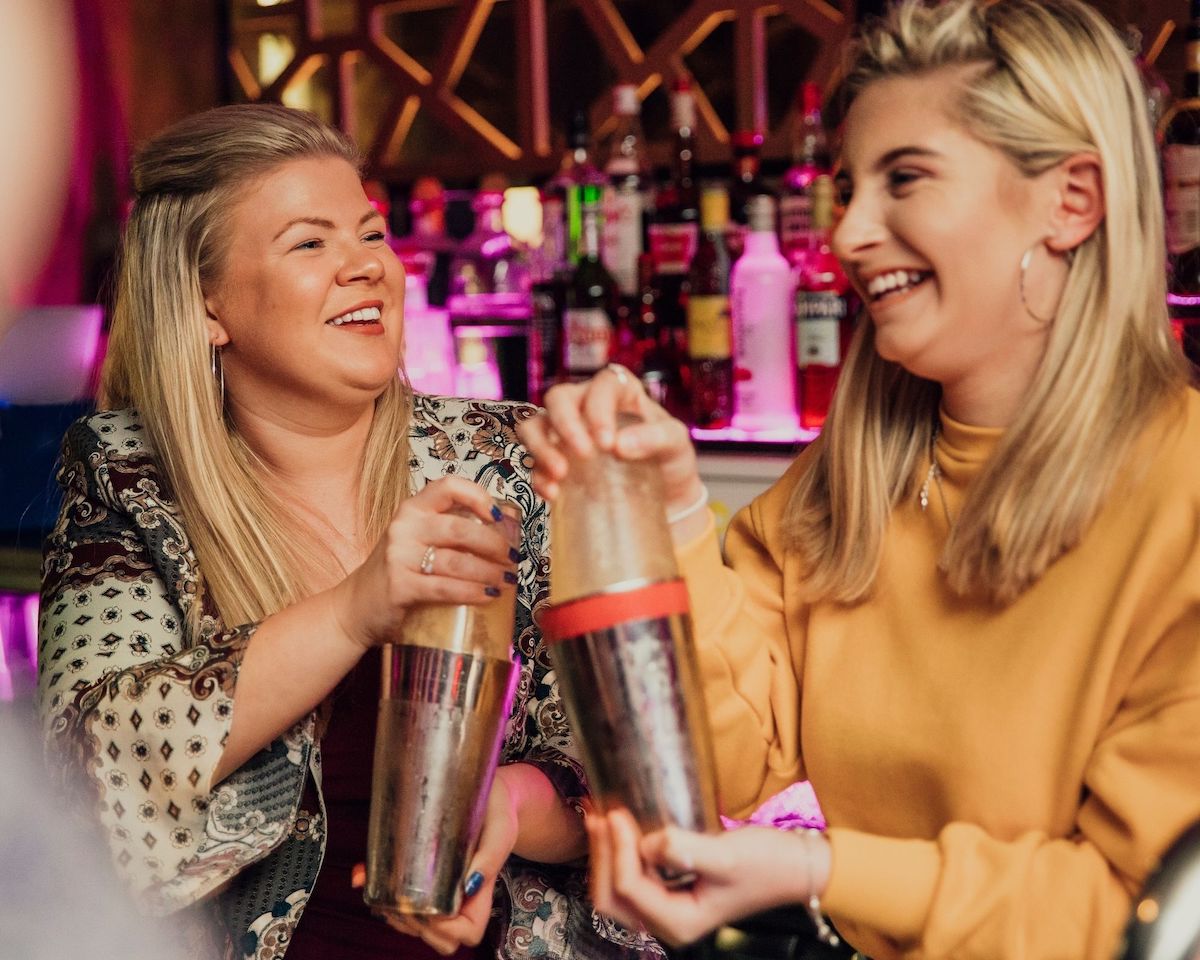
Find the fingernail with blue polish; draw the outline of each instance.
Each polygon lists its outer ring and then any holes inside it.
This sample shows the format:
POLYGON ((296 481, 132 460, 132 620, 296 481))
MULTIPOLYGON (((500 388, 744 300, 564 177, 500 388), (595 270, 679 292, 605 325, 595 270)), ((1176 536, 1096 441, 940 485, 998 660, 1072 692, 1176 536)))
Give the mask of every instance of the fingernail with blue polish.
POLYGON ((492 597, 496 597, 500 596, 500 589, 491 585, 484 587, 484 592, 487 596, 492 597))
POLYGON ((466 879, 463 884, 463 891, 465 896, 470 897, 477 893, 482 886, 484 878, 482 873, 478 871, 473 871, 466 879))
POLYGON ((516 574, 510 571, 505 571, 503 574, 503 578, 506 583, 517 585, 518 579, 516 574))
POLYGON ((499 507, 493 504, 491 507, 491 516, 495 522, 500 522, 503 518, 503 514, 499 507))
POLYGON ((523 554, 515 548, 510 547, 508 553, 510 560, 515 563, 520 562, 523 554))

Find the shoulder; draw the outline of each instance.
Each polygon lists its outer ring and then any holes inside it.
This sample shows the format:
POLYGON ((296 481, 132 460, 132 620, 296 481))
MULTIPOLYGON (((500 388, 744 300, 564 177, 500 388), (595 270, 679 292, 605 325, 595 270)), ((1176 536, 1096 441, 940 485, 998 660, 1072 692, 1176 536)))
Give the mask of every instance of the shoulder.
POLYGON ((414 398, 414 411, 409 433, 411 456, 410 466, 414 473, 429 480, 448 475, 460 475, 480 481, 482 472, 495 472, 503 479, 520 479, 528 481, 532 463, 516 432, 517 424, 536 414, 537 408, 531 404, 513 401, 493 401, 417 394, 414 398))
POLYGON ((1189 388, 1168 399, 1150 421, 1143 435, 1135 445, 1130 464, 1130 475, 1136 485, 1147 484, 1154 496, 1186 501, 1200 508, 1200 439, 1200 391, 1189 388))
POLYGON ((86 415, 75 421, 68 429, 63 442, 64 459, 71 456, 91 461, 101 460, 110 461, 152 457, 151 447, 145 428, 137 411, 131 408, 100 411, 86 415))

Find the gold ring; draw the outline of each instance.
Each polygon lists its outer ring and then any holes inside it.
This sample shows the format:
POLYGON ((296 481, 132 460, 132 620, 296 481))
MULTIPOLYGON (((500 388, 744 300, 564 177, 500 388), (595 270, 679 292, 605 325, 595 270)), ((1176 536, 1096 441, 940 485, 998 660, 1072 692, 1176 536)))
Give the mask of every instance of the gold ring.
POLYGON ((420 563, 420 573, 431 576, 434 572, 434 562, 436 549, 433 545, 426 547, 420 563))

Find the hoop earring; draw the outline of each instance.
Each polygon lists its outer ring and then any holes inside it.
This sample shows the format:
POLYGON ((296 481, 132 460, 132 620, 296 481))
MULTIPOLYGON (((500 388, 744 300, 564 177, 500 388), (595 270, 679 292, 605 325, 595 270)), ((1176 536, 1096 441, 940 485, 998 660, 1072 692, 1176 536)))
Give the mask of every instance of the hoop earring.
POLYGON ((212 375, 217 386, 219 409, 223 410, 225 405, 225 389, 223 371, 223 363, 220 357, 220 351, 216 344, 214 343, 210 345, 210 362, 212 375))
MULTIPOLYGON (((1025 283, 1027 271, 1034 251, 1041 240, 1031 245, 1022 255, 1019 265, 1019 293, 1022 305, 1028 315, 1038 323, 1044 326, 1052 324, 1056 318, 1056 312, 1048 318, 1037 315, 1030 306, 1026 296, 1025 283)), ((1073 263, 1075 250, 1069 250, 1066 255, 1068 270, 1073 263)))

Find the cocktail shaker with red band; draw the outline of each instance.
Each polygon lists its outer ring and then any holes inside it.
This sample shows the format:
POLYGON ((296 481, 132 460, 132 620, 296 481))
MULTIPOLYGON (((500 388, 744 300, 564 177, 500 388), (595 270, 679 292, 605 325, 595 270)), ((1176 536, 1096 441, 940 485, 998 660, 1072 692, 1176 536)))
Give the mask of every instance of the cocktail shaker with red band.
POLYGON ((644 831, 671 824, 697 831, 719 830, 712 747, 694 652, 687 589, 679 575, 665 514, 657 466, 619 461, 607 453, 574 459, 551 514, 551 605, 541 619, 571 725, 580 746, 593 797, 601 807, 626 806, 644 831))

